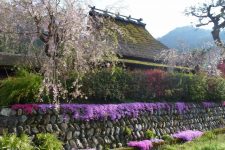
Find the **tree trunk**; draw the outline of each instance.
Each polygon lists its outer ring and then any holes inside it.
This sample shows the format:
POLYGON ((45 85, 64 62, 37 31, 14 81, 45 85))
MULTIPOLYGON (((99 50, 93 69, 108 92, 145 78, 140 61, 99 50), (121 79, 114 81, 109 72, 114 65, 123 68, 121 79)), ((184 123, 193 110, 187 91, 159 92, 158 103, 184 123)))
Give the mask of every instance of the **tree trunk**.
POLYGON ((219 33, 220 33, 220 29, 216 28, 217 29, 213 29, 212 33, 211 31, 213 39, 214 40, 216 45, 220 47, 221 45, 222 47, 222 44, 219 33))

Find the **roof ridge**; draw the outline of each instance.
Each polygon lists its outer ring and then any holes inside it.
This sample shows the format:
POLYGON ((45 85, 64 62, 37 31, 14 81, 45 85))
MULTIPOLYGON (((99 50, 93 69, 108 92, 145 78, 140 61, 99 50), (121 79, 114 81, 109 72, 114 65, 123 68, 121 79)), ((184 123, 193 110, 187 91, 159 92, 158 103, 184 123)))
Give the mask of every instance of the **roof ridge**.
POLYGON ((131 17, 131 15, 128 16, 122 15, 119 13, 115 13, 111 12, 106 9, 106 10, 99 9, 94 6, 90 6, 89 4, 89 8, 91 9, 89 12, 89 13, 92 17, 92 15, 97 15, 101 16, 114 18, 114 19, 129 23, 130 23, 144 27, 147 25, 141 21, 143 21, 143 19, 141 18, 138 19, 131 17))

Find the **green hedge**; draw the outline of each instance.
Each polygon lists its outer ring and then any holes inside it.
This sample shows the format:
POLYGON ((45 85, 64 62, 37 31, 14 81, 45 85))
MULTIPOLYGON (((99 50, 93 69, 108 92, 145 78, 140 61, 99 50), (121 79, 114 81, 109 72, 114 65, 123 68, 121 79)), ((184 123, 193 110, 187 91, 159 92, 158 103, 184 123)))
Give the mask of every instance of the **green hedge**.
MULTIPOLYGON (((169 101, 173 102, 176 101, 193 102, 212 101, 217 102, 225 100, 225 79, 221 77, 209 77, 203 74, 199 74, 171 73, 165 72, 161 70, 144 70, 128 71, 117 67, 112 68, 104 68, 96 70, 91 70, 91 71, 81 75, 78 73, 71 73, 63 86, 66 87, 68 92, 71 93, 75 91, 71 86, 73 82, 77 80, 82 85, 80 89, 83 96, 73 99, 69 93, 67 98, 61 98, 63 103, 64 102, 95 103, 108 103, 135 102, 142 102, 169 101)), ((0 105, 4 106, 16 103, 37 103, 38 99, 37 98, 42 81, 42 76, 36 74, 21 70, 15 77, 10 77, 4 80, 0 81, 0 105)))
POLYGON ((197 102, 201 101, 206 100, 207 96, 207 77, 204 75, 183 74, 181 74, 183 73, 170 73, 172 74, 168 74, 168 75, 165 82, 166 85, 165 98, 167 100, 175 101, 180 100, 190 102, 197 102))
POLYGON ((32 73, 30 73, 24 70, 20 70, 15 77, 10 77, 4 80, 0 81, 0 105, 6 106, 11 104, 18 103, 33 103, 38 101, 37 95, 38 97, 39 90, 41 86, 42 79, 40 75, 32 73))
POLYGON ((83 82, 83 93, 88 96, 89 102, 98 103, 107 103, 126 102, 141 101, 145 102, 162 101, 183 101, 188 102, 217 101, 223 101, 225 98, 225 79, 220 77, 209 77, 203 74, 199 74, 173 73, 168 73, 160 70, 134 71, 126 71, 120 68, 112 69, 106 68, 108 69, 97 70, 99 71, 88 73, 90 74, 85 75, 83 82))
POLYGON ((111 69, 109 68, 105 68, 100 70, 95 70, 86 74, 83 79, 82 82, 82 90, 87 97, 93 102, 98 103, 107 103, 120 102, 121 100, 125 100, 127 96, 127 92, 129 91, 131 80, 131 75, 127 73, 127 72, 120 68, 115 68, 111 69))

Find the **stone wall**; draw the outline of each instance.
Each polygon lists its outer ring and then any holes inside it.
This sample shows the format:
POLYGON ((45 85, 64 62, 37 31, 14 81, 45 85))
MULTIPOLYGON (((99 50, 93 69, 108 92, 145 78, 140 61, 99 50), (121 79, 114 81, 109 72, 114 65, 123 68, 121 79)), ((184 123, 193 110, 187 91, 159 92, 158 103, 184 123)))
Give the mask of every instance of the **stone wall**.
POLYGON ((99 149, 106 145, 112 147, 119 147, 126 144, 129 140, 137 140, 146 139, 145 136, 146 130, 150 129, 156 133, 159 137, 165 134, 169 134, 184 130, 191 129, 202 130, 202 131, 225 127, 225 107, 219 104, 207 108, 198 104, 192 104, 192 107, 182 112, 175 108, 169 109, 155 109, 152 111, 141 111, 136 118, 127 116, 117 120, 113 120, 105 118, 100 120, 91 120, 87 121, 74 119, 73 114, 68 112, 58 111, 55 109, 48 109, 44 111, 40 109, 36 110, 32 110, 32 113, 28 113, 22 109, 1 108, 0 113, 0 135, 5 131, 12 132, 17 134, 24 133, 32 135, 42 132, 56 133, 61 140, 65 142, 65 149, 76 149, 95 148, 99 149), (132 130, 131 134, 128 134, 126 129, 132 130))

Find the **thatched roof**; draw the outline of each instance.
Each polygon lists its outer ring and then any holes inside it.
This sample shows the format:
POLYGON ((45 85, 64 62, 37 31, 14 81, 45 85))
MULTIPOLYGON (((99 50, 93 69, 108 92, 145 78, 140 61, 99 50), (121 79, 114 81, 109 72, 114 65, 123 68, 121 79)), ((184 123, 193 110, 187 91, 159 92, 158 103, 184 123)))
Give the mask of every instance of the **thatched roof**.
POLYGON ((94 8, 96 7, 91 7, 90 16, 98 16, 106 18, 110 18, 110 20, 112 20, 124 31, 125 31, 126 36, 120 38, 119 42, 119 46, 118 53, 122 55, 123 57, 128 58, 140 60, 148 60, 153 61, 155 58, 156 54, 159 54, 161 50, 167 49, 167 47, 158 41, 146 30, 145 25, 147 24, 142 23, 142 19, 137 19, 133 18, 130 16, 125 16, 98 9, 94 8), (125 39, 124 38, 124 37, 130 37, 125 39))
MULTIPOLYGON (((154 61, 156 55, 160 53, 161 50, 166 49, 167 49, 167 47, 158 41, 146 30, 145 25, 147 25, 142 22, 142 19, 137 19, 133 18, 130 16, 125 16, 108 12, 103 11, 92 7, 92 9, 89 14, 91 15, 89 16, 95 16, 95 15, 103 17, 109 18, 115 22, 118 26, 120 28, 125 31, 126 35, 125 37, 129 37, 130 38, 125 38, 123 37, 119 39, 119 47, 117 50, 118 54, 120 54, 124 60, 137 60, 145 62, 154 61)), ((33 65, 35 66, 40 65, 35 57, 26 56, 17 54, 14 54, 0 53, 0 67, 12 66, 21 65, 33 65)), ((136 64, 132 61, 128 61, 130 62, 125 62, 128 63, 136 64)), ((145 63, 140 63, 140 65, 146 65, 145 63)), ((152 64, 147 64, 147 67, 148 66, 152 66, 152 64)), ((154 66, 158 67, 159 66, 154 64, 153 66, 154 66)))

